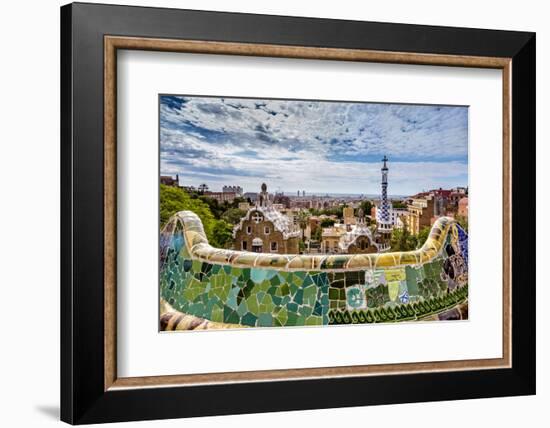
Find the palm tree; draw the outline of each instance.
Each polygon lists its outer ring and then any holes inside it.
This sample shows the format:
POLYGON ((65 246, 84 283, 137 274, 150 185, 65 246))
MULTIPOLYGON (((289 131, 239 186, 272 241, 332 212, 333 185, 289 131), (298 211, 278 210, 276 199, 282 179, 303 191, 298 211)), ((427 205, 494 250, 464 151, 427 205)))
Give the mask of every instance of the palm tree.
POLYGON ((301 230, 301 235, 302 241, 304 238, 304 232, 307 226, 309 217, 310 217, 310 213, 309 212, 304 210, 300 210, 297 214, 297 221, 299 226, 301 230))
POLYGON ((209 189, 207 184, 202 183, 204 184, 200 184, 198 188, 199 192, 199 193, 203 194, 209 189))

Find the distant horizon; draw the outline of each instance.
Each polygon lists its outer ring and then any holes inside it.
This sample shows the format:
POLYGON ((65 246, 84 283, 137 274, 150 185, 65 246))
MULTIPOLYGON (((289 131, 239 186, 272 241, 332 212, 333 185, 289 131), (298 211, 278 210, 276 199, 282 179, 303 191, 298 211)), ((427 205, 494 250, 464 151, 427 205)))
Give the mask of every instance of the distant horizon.
POLYGON ((194 185, 203 182, 213 189, 221 189, 225 185, 240 185, 247 192, 257 192, 262 182, 267 183, 269 192, 295 187, 295 191, 284 191, 287 196, 296 195, 298 188, 309 194, 380 195, 382 156, 389 157, 388 192, 393 195, 402 196, 412 195, 425 190, 468 186, 468 107, 288 100, 162 95, 160 99, 160 165, 164 175, 179 175, 181 185, 194 185), (308 186, 317 189, 308 192, 308 186))
MULTIPOLYGON (((306 191, 305 197, 312 196, 323 197, 328 195, 330 197, 357 197, 362 196, 370 198, 377 198, 381 197, 381 193, 361 193, 339 192, 308 191, 307 189, 300 190, 300 199, 302 196, 302 190, 306 191)), ((410 194, 388 194, 388 199, 397 198, 406 198, 419 193, 440 189, 449 190, 453 188, 462 187, 466 188, 469 186, 457 186, 445 187, 440 186, 428 189, 422 189, 410 194)), ((202 182, 196 185, 191 184, 185 185, 180 183, 180 186, 186 186, 197 188, 201 184, 206 184, 208 187, 208 191, 217 192, 222 192, 223 186, 239 186, 239 184, 224 184, 220 187, 212 187, 207 183, 202 182)), ((268 186, 268 194, 282 194, 285 196, 294 197, 298 197, 297 190, 292 191, 288 191, 277 189, 273 190, 268 186)), ((260 185, 257 190, 248 190, 243 187, 243 194, 250 193, 260 193, 260 185)), ((162 172, 160 176, 170 176, 175 179, 175 174, 171 174, 162 172)))

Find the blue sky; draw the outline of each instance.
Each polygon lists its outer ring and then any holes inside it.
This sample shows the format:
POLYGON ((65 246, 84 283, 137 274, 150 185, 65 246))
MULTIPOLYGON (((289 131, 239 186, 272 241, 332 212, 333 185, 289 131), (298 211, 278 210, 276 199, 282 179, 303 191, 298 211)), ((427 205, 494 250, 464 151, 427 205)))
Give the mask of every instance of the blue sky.
POLYGON ((294 195, 298 189, 309 193, 339 193, 378 194, 380 190, 380 161, 385 154, 389 159, 389 194, 406 195, 433 188, 468 185, 468 107, 288 100, 179 96, 162 96, 160 98, 160 140, 161 174, 179 174, 181 185, 197 185, 207 183, 211 190, 220 190, 223 185, 241 185, 245 191, 258 191, 262 182, 266 182, 270 191, 281 190, 294 195))

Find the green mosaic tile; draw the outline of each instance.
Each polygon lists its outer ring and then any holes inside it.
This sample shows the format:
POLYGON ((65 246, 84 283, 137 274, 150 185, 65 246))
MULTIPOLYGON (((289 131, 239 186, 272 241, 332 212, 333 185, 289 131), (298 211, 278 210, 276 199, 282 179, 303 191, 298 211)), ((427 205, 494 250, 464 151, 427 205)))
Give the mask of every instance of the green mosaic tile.
POLYGON ((286 316, 288 316, 286 325, 289 326, 297 326, 298 319, 298 315, 296 313, 289 310, 288 315, 286 316))
POLYGON ((264 305, 268 305, 272 303, 272 299, 271 295, 267 294, 265 294, 261 302, 260 303, 264 305))
POLYGON ((271 327, 273 323, 273 318, 271 313, 261 313, 258 318, 258 326, 263 327, 271 327))
POLYGON ((299 307, 299 315, 303 316, 307 318, 308 317, 312 314, 313 311, 311 307, 309 306, 304 306, 306 305, 299 307))
POLYGON ((305 276, 306 276, 306 272, 302 271, 297 271, 299 272, 293 272, 294 279, 295 281, 300 280, 304 280, 305 276))
POLYGON ((280 290, 280 294, 283 296, 289 296, 291 292, 291 290, 288 284, 284 283, 286 284, 282 284, 279 288, 280 290))
POLYGON ((242 325, 251 326, 256 326, 256 323, 258 319, 258 317, 251 313, 246 313, 241 319, 241 323, 242 325))
POLYGON ((306 319, 305 324, 306 325, 312 326, 317 325, 322 325, 323 321, 324 320, 320 317, 316 316, 311 316, 306 319))
POLYGON ((244 316, 248 311, 248 308, 245 300, 243 300, 239 305, 237 309, 237 312, 240 317, 244 316))
POLYGON ((254 314, 258 314, 259 310, 259 306, 257 301, 257 297, 253 295, 250 295, 246 300, 247 306, 250 312, 251 312, 254 314))
POLYGON ((294 295, 293 301, 299 305, 303 304, 303 289, 298 289, 294 295))
POLYGON ((215 306, 212 311, 211 318, 212 316, 211 320, 215 322, 224 322, 224 310, 216 306, 215 306))
POLYGON ((283 325, 285 325, 288 319, 288 312, 286 308, 284 307, 280 309, 276 315, 276 319, 283 325))
POLYGON ((267 275, 267 271, 263 269, 251 269, 251 273, 250 276, 252 281, 256 283, 260 283, 264 281, 266 279, 267 275))
POLYGON ((294 303, 295 302, 291 302, 287 304, 287 308, 290 313, 296 313, 298 309, 298 304, 294 303))
MULTIPOLYGON (((367 273, 385 284, 385 270, 368 271, 359 269, 351 271, 285 271, 280 268, 243 268, 229 265, 212 264, 205 261, 193 260, 180 233, 178 240, 172 239, 182 250, 176 251, 169 248, 161 260, 160 285, 160 295, 177 310, 213 321, 252 326, 286 326, 315 325, 337 323, 355 323, 390 322, 415 319, 433 314, 464 301, 467 297, 467 283, 450 293, 443 266, 446 253, 419 267, 415 265, 405 266, 405 279, 397 282, 398 292, 393 282, 392 296, 396 296, 394 302, 389 302, 387 285, 372 286, 369 282, 368 288, 364 291, 368 309, 349 312, 346 305, 346 289, 353 286, 364 286, 367 273)), ((327 265, 340 266, 347 260, 347 256, 328 257, 327 265)), ((445 238, 459 254, 458 242, 452 240, 450 234, 445 238)))

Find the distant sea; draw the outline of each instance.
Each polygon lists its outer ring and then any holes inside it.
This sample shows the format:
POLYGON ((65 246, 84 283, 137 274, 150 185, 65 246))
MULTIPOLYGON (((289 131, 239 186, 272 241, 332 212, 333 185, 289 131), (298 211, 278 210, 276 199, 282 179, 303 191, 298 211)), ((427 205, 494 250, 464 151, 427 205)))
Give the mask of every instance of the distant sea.
MULTIPOLYGON (((322 193, 314 192, 308 193, 306 190, 306 198, 311 196, 326 197, 326 196, 336 198, 360 198, 358 197, 373 199, 381 198, 381 194, 366 194, 344 193, 322 193)), ((407 195, 399 195, 392 194, 388 195, 388 199, 403 199, 407 197, 407 195)), ((285 196, 293 197, 297 197, 297 193, 288 192, 284 192, 285 196)))

